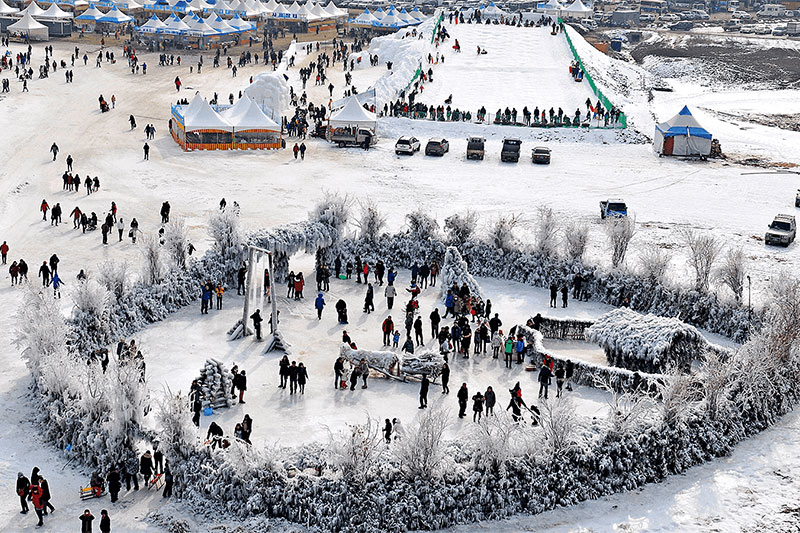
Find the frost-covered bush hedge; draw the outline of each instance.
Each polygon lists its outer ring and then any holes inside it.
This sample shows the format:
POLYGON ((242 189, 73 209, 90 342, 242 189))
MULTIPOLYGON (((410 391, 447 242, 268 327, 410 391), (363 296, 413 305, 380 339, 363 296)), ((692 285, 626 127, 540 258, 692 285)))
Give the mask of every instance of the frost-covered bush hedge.
POLYGON ((235 286, 238 258, 223 259, 216 250, 209 250, 200 260, 189 260, 186 269, 174 268, 168 271, 160 283, 149 285, 140 282, 132 285, 121 297, 110 299, 102 319, 81 309, 77 309, 68 321, 70 328, 70 341, 76 353, 85 355, 97 348, 104 346, 129 336, 151 324, 165 319, 171 314, 192 303, 199 300, 202 284, 207 281, 221 283, 226 287, 235 286))
MULTIPOLYGON (((570 283, 579 272, 584 279, 583 286, 592 299, 617 307, 626 303, 636 311, 677 318, 691 325, 726 336, 741 343, 748 337, 748 309, 740 305, 722 302, 715 295, 696 291, 692 288, 667 286, 653 279, 618 270, 607 272, 584 262, 517 250, 505 252, 487 243, 467 241, 457 247, 468 264, 470 273, 475 276, 498 278, 546 288, 552 283, 570 283)), ((442 263, 447 245, 439 238, 422 240, 406 233, 383 236, 375 242, 343 238, 333 252, 348 258, 359 254, 362 259, 373 261, 380 259, 389 266, 409 268, 416 262, 436 260, 442 263)), ((763 310, 753 310, 753 331, 757 330, 763 315, 763 310)))

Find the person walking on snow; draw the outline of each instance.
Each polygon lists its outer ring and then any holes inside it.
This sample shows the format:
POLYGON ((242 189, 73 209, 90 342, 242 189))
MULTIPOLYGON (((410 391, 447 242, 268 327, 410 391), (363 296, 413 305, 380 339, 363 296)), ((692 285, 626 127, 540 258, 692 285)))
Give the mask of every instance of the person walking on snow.
POLYGON ((419 409, 423 409, 427 408, 427 396, 429 389, 430 382, 428 378, 427 374, 423 374, 419 395, 420 399, 420 404, 419 409))
POLYGON ((59 148, 55 142, 54 142, 50 149, 50 150, 52 153, 53 157, 53 161, 55 161, 57 157, 58 151, 59 153, 59 148))
POLYGON ((462 385, 457 393, 457 397, 459 405, 459 418, 465 418, 467 403, 469 396, 468 388, 466 383, 462 383, 462 385))
POLYGON ((320 292, 317 297, 315 301, 315 307, 317 311, 318 320, 321 320, 323 308, 324 308, 325 304, 324 298, 322 293, 320 292))
POLYGON ((143 146, 144 158, 144 160, 149 160, 149 152, 150 148, 148 143, 146 141, 143 146))

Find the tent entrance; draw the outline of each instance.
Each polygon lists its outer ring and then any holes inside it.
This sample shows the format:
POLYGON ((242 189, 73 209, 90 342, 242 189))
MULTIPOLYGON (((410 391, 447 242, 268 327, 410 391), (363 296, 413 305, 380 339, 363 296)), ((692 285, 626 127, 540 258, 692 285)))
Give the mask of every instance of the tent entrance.
POLYGON ((671 136, 664 139, 662 154, 665 155, 673 155, 675 137, 671 136))

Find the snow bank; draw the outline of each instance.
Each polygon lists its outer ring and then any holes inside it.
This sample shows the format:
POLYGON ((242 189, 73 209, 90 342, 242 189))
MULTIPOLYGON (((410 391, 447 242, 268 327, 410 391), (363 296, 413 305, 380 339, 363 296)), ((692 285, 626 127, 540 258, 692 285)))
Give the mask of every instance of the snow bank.
POLYGON ((433 16, 416 27, 416 37, 412 33, 412 29, 403 29, 391 34, 374 38, 370 42, 368 52, 358 52, 350 55, 351 60, 362 60, 355 68, 369 68, 369 55, 377 55, 380 63, 384 65, 388 62, 392 62, 392 67, 372 85, 376 92, 377 107, 382 108, 383 104, 395 100, 400 92, 407 88, 416 75, 417 71, 427 58, 428 53, 435 52, 435 47, 431 43, 431 38, 438 16, 438 12, 433 16))
POLYGON ((361 349, 354 349, 345 343, 341 343, 340 354, 343 358, 354 366, 358 366, 363 358, 370 368, 389 374, 396 375, 399 361, 397 354, 391 351, 363 350, 361 349))

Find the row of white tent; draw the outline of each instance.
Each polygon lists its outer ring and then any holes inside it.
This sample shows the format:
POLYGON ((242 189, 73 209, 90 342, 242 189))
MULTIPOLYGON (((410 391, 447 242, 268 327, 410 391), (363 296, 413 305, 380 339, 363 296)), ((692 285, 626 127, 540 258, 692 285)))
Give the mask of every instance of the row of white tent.
POLYGON ((212 14, 204 20, 194 12, 180 18, 174 13, 163 22, 154 15, 144 24, 136 28, 137 32, 154 34, 177 35, 191 35, 207 37, 212 36, 246 32, 256 29, 255 24, 242 19, 237 15, 227 21, 217 14, 212 14))
POLYGON ((34 19, 65 20, 74 18, 79 21, 87 21, 121 23, 133 20, 119 10, 128 11, 138 9, 182 14, 194 12, 215 13, 219 15, 253 17, 267 17, 279 19, 297 19, 307 21, 346 17, 348 12, 340 8, 331 0, 324 6, 320 3, 308 2, 302 5, 295 1, 289 5, 279 3, 274 0, 265 1, 255 0, 178 0, 158 0, 141 4, 134 0, 102 0, 95 2, 88 2, 84 0, 55 0, 46 11, 33 1, 22 11, 6 4, 4 0, 0 0, 0 15, 14 15, 22 17, 29 13, 34 19), (57 4, 70 5, 75 8, 90 6, 87 11, 76 17, 72 13, 61 10, 57 4), (110 7, 109 13, 103 13, 97 7, 110 7))
POLYGON ((399 12, 391 5, 385 13, 380 7, 372 13, 369 9, 366 9, 356 18, 349 20, 350 24, 383 27, 396 28, 419 24, 425 17, 416 6, 411 12, 407 12, 403 7, 399 12))
MULTIPOLYGON (((560 3, 559 0, 548 0, 537 5, 536 11, 556 15, 578 16, 589 15, 592 13, 592 9, 584 4, 582 0, 575 0, 568 5, 560 3)), ((491 1, 488 5, 481 4, 478 8, 483 19, 496 19, 513 17, 515 14, 505 11, 497 6, 491 1)), ((475 11, 471 8, 466 8, 462 11, 469 12, 475 11)))
POLYGON ((183 129, 188 132, 200 130, 214 130, 230 132, 234 131, 257 130, 263 130, 281 132, 281 126, 271 119, 245 93, 236 104, 217 113, 198 93, 187 107, 182 108, 183 124, 183 129))

